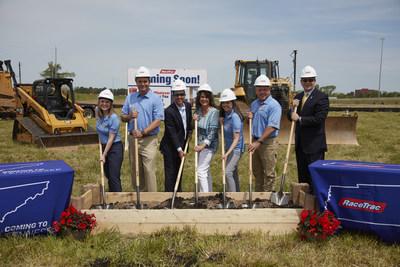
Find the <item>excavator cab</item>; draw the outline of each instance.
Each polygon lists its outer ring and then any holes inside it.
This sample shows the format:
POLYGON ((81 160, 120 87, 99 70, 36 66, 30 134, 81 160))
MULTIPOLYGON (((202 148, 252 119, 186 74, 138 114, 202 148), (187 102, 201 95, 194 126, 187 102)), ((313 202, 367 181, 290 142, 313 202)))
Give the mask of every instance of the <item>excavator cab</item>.
POLYGON ((259 61, 249 61, 237 60, 235 63, 235 67, 237 71, 237 77, 235 85, 236 90, 243 91, 241 95, 245 100, 247 104, 250 104, 257 98, 254 85, 256 78, 260 75, 265 75, 270 78, 274 78, 277 77, 276 72, 276 68, 274 67, 276 63, 267 60, 259 61))
POLYGON ((72 119, 75 109, 74 103, 75 103, 72 83, 73 79, 63 79, 50 78, 46 79, 38 80, 33 83, 33 95, 36 101, 43 107, 47 110, 49 114, 53 114, 59 120, 65 120, 72 119))

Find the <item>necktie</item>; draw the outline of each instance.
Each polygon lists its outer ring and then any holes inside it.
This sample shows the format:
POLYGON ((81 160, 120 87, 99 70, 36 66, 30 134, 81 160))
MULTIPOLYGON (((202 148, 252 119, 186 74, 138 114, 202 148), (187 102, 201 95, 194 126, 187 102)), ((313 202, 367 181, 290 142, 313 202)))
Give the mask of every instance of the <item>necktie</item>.
POLYGON ((307 99, 307 92, 305 92, 303 97, 302 100, 302 105, 301 110, 302 110, 307 99))

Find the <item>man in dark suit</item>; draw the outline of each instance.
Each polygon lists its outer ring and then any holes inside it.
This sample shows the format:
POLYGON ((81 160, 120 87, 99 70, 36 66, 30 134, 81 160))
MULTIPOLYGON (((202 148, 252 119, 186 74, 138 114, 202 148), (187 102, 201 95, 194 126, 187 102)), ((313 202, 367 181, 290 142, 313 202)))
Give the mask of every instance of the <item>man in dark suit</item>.
POLYGON ((293 101, 293 108, 288 112, 288 119, 296 122, 295 139, 295 146, 298 174, 299 183, 308 183, 310 186, 311 193, 313 193, 313 186, 310 172, 308 168, 308 165, 318 160, 323 160, 327 149, 325 129, 325 122, 329 109, 329 100, 327 95, 315 88, 317 73, 311 66, 307 66, 302 70, 301 77, 301 83, 304 89, 304 91, 296 95, 293 101), (297 112, 293 112, 294 107, 298 107, 297 112))
MULTIPOLYGON (((173 83, 171 91, 173 102, 165 111, 165 117, 164 121, 165 125, 165 130, 163 138, 160 145, 160 150, 164 158, 165 182, 165 192, 173 192, 178 174, 181 161, 186 155, 184 149, 187 140, 190 140, 192 131, 190 125, 192 118, 191 104, 185 101, 185 95, 186 86, 184 82, 180 80, 177 80, 173 83)), ((181 192, 181 182, 177 191, 181 192)))

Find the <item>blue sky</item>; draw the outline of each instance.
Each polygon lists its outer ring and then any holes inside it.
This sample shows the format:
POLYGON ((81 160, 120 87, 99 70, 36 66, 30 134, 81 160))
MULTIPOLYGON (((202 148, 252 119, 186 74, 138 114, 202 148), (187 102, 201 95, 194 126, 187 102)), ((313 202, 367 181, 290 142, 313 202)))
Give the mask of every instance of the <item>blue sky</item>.
MULTIPOLYGON (((346 93, 361 88, 378 89, 382 37, 384 37, 381 91, 400 91, 400 0, 295 1, 217 0, 191 1, 81 0, 58 1, 54 0, 0 0, 0 60, 11 59, 15 71, 20 61, 22 66, 22 82, 32 82, 40 77, 39 73, 47 68, 47 62, 54 60, 55 46, 57 50, 57 61, 65 71, 76 72, 74 86, 124 88, 127 84, 127 67, 133 67, 204 69, 208 71, 208 82, 216 93, 233 86, 235 76, 234 61, 238 59, 250 60, 261 59, 279 60, 281 77, 289 77, 294 70, 291 55, 293 49, 298 49, 297 62, 297 74, 306 65, 314 66, 318 74, 317 83, 321 85, 337 85, 337 91, 346 93)), ((297 91, 301 84, 297 81, 297 91)))

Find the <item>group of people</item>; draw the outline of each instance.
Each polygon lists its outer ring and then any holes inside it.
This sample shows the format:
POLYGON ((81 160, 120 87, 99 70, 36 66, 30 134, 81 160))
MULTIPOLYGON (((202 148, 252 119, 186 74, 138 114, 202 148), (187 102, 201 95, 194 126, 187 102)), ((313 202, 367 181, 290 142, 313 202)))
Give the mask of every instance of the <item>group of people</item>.
MULTIPOLYGON (((164 110, 162 99, 150 89, 150 70, 141 66, 137 71, 135 78, 138 90, 128 95, 122 108, 121 121, 128 123, 129 158, 133 188, 139 186, 141 191, 157 192, 156 169, 156 156, 158 149, 158 134, 163 120, 166 128, 159 148, 164 157, 165 192, 173 192, 182 159, 186 156, 188 144, 192 138, 193 130, 197 127, 197 142, 193 149, 198 155, 198 163, 197 174, 201 192, 213 192, 210 166, 219 146, 219 133, 220 125, 224 135, 225 153, 220 156, 226 167, 225 172, 226 182, 229 192, 240 192, 238 169, 238 163, 246 149, 243 137, 243 121, 248 119, 251 125, 252 142, 247 146, 252 160, 252 168, 255 179, 255 192, 272 191, 275 187, 276 173, 275 169, 278 149, 278 134, 282 112, 281 106, 271 95, 271 83, 267 76, 261 74, 255 81, 255 92, 258 98, 251 103, 250 110, 244 118, 239 108, 235 103, 236 97, 233 91, 229 88, 222 91, 219 108, 215 105, 212 89, 208 84, 203 84, 199 87, 195 101, 196 109, 193 115, 191 104, 186 101, 186 84, 180 80, 175 80, 171 88, 172 103, 164 110), (136 171, 139 171, 139 184, 137 186, 136 171)), ((292 107, 287 114, 288 120, 296 122, 295 147, 299 182, 312 183, 308 165, 317 160, 323 159, 326 151, 325 120, 329 110, 329 101, 327 95, 315 88, 317 73, 312 67, 307 66, 302 70, 301 81, 304 91, 295 96, 292 107), (294 107, 298 107, 295 113, 294 107)), ((96 127, 101 141, 103 154, 99 158, 104 164, 105 175, 108 179, 109 191, 121 192, 120 170, 123 158, 123 149, 119 132, 119 118, 112 107, 114 96, 107 88, 98 95, 97 123, 96 127)), ((179 183, 178 191, 182 190, 179 183)))

